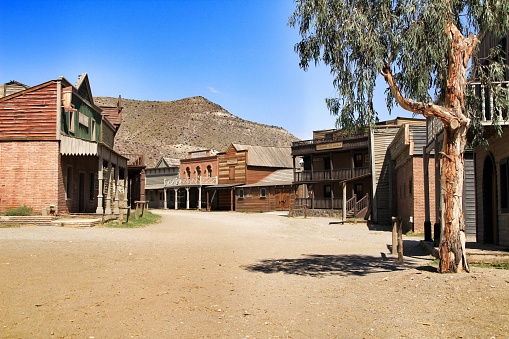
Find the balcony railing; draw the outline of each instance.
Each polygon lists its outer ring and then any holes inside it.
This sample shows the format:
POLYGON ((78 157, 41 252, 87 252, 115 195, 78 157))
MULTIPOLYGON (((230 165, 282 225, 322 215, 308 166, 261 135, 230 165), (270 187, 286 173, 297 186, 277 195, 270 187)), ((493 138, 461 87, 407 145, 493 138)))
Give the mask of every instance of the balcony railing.
POLYGON ((295 198, 295 205, 301 206, 305 206, 309 209, 342 209, 342 198, 295 198))
POLYGON ((328 181, 333 180, 338 181, 342 181, 351 179, 371 174, 370 167, 357 167, 359 168, 345 169, 326 170, 314 171, 307 170, 300 172, 296 172, 296 182, 328 181))
POLYGON ((202 177, 184 178, 164 179, 164 185, 165 187, 170 186, 176 186, 197 185, 216 185, 218 182, 218 177, 216 176, 214 177, 202 177))
MULTIPOLYGON (((493 94, 484 86, 481 83, 475 82, 469 84, 474 87, 476 94, 482 98, 481 103, 481 120, 484 122, 490 122, 495 120, 502 121, 506 120, 508 116, 508 112, 496 107, 494 100, 493 94)), ((502 90, 506 92, 505 95, 509 96, 509 81, 502 82, 493 82, 492 85, 498 86, 498 90, 502 90)))

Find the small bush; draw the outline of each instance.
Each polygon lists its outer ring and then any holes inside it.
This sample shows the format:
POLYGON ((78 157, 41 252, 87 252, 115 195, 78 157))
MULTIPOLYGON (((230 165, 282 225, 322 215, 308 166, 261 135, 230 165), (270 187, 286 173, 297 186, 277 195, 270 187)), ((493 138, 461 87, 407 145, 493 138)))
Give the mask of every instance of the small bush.
POLYGON ((22 206, 5 211, 4 215, 9 216, 29 216, 38 215, 31 208, 24 205, 22 206))

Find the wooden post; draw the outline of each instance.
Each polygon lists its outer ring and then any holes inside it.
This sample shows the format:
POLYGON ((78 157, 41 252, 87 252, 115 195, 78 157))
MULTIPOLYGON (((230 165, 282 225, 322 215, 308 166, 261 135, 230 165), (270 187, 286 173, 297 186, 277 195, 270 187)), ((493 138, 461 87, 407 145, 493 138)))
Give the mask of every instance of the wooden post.
POLYGON ((397 217, 392 217, 392 252, 391 250, 392 255, 396 255, 397 253, 398 240, 397 229, 397 217))
POLYGON ((396 252, 398 256, 398 262, 403 262, 403 250, 402 227, 402 221, 400 217, 392 217, 393 226, 392 231, 392 254, 396 256, 396 252))
POLYGON ((402 221, 400 217, 399 216, 397 221, 398 229, 398 262, 403 262, 403 248, 402 229, 402 221))

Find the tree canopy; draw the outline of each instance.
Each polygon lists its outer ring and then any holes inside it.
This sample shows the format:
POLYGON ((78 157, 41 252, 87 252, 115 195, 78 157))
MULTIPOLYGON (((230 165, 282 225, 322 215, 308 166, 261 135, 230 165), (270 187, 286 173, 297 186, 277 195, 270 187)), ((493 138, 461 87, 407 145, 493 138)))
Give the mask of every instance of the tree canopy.
MULTIPOLYGON (((397 101, 398 92, 412 107, 402 107, 415 113, 422 113, 414 103, 444 102, 451 71, 450 49, 451 37, 448 31, 454 28, 474 50, 478 46, 477 42, 488 33, 503 37, 509 29, 509 1, 501 0, 296 0, 296 8, 289 20, 289 26, 298 27, 302 40, 295 45, 295 51, 300 55, 300 66, 305 70, 313 63, 323 63, 329 67, 334 79, 334 85, 338 92, 337 98, 326 99, 330 112, 338 116, 337 125, 342 128, 369 124, 377 118, 377 108, 373 107, 373 93, 377 77, 382 73, 389 84, 386 72, 390 72, 394 87, 387 94, 386 100, 389 111, 397 101)), ((503 80, 503 58, 499 57, 497 67, 491 66, 489 76, 484 77, 486 82, 503 80)), ((463 113, 470 118, 474 116, 461 102, 463 113)), ((476 68, 481 67, 481 63, 474 63, 470 73, 476 68)), ((477 74, 489 74, 480 69, 477 74)), ((467 51, 466 59, 473 54, 467 51)))

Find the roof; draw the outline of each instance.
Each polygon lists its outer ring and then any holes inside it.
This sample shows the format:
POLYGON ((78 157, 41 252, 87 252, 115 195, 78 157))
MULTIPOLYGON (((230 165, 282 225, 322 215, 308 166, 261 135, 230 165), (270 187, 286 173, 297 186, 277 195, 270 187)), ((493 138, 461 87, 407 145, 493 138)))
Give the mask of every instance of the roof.
POLYGON ((234 148, 238 151, 248 151, 247 162, 248 166, 270 167, 281 168, 293 168, 293 162, 291 152, 291 147, 281 147, 259 146, 236 144, 232 144, 234 148))
POLYGON ((253 184, 243 185, 239 187, 250 187, 271 186, 275 186, 292 185, 293 179, 294 179, 293 174, 293 169, 282 169, 274 172, 269 175, 256 183, 253 184))
POLYGON ((167 157, 161 157, 157 163, 154 168, 165 168, 176 167, 180 167, 180 159, 171 158, 167 157))

